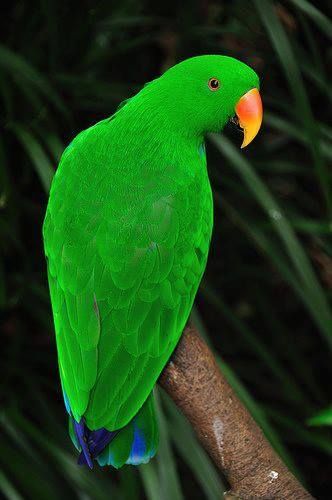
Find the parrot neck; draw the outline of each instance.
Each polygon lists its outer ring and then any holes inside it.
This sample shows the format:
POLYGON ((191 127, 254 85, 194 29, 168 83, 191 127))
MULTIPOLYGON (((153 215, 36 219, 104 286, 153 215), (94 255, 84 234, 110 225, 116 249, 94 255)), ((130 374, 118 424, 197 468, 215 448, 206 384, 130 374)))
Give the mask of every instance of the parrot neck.
POLYGON ((110 131, 110 144, 113 140, 112 130, 116 130, 116 142, 124 151, 135 151, 135 168, 137 172, 149 172, 154 175, 162 174, 165 167, 165 158, 168 165, 176 166, 172 175, 181 179, 180 183, 190 183, 195 176, 206 173, 206 160, 204 144, 204 135, 197 133, 189 133, 187 128, 174 117, 168 110, 162 109, 162 103, 159 107, 144 100, 133 98, 124 105, 109 119, 110 131))
POLYGON ((147 132, 154 136, 158 135, 165 140, 171 141, 173 140, 188 143, 197 149, 204 141, 204 132, 200 130, 196 123, 194 106, 192 106, 192 116, 188 115, 184 117, 179 111, 178 107, 165 90, 154 85, 156 79, 148 84, 136 95, 126 101, 116 114, 128 121, 130 130, 139 130, 147 132))

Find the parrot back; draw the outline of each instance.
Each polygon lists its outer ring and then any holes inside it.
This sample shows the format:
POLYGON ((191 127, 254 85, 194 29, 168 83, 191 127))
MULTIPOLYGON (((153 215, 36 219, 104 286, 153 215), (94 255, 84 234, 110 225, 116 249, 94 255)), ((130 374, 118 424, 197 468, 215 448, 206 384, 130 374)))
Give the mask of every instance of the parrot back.
MULTIPOLYGON (((136 454, 127 445, 121 448, 121 432, 132 445, 142 434, 143 420, 154 421, 150 394, 157 379, 175 347, 188 318, 200 280, 205 269, 212 228, 212 197, 206 170, 205 153, 199 145, 152 134, 148 126, 143 130, 134 119, 121 120, 127 106, 112 118, 99 123, 78 135, 64 152, 52 185, 43 231, 56 336, 61 381, 67 408, 70 414, 72 434, 77 445, 83 452, 88 432, 108 430, 107 438, 100 433, 97 438, 109 449, 119 443, 121 459, 112 464, 125 463, 136 454)), ((144 448, 143 461, 155 452, 155 435, 154 430, 145 438, 150 444, 144 448)), ((112 463, 111 458, 98 452, 99 463, 112 463)))

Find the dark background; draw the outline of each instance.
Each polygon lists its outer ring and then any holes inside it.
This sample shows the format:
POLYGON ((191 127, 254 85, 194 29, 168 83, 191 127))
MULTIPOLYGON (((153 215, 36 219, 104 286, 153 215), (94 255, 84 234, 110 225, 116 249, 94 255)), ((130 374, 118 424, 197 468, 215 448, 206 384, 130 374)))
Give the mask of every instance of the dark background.
POLYGON ((42 0, 34 2, 22 1, 13 2, 0 17, 0 122, 0 306, 1 310, 0 433, 0 491, 6 498, 163 499, 220 499, 222 482, 210 460, 198 444, 188 424, 164 395, 160 393, 161 445, 158 457, 145 467, 89 471, 76 466, 75 455, 66 432, 67 423, 58 380, 56 354, 41 239, 41 228, 50 182, 62 150, 80 130, 113 113, 119 103, 175 62, 193 55, 211 53, 232 55, 252 65, 261 77, 261 89, 265 110, 261 133, 247 150, 240 151, 241 133, 233 131, 209 138, 207 151, 210 176, 215 198, 215 227, 208 265, 192 317, 209 339, 222 360, 226 376, 284 460, 318 499, 332 498, 332 436, 328 426, 310 426, 308 420, 331 403, 332 289, 332 250, 331 141, 332 133, 328 110, 332 96, 327 73, 331 68, 331 24, 325 3, 296 0, 156 2, 127 0, 98 2, 42 0))

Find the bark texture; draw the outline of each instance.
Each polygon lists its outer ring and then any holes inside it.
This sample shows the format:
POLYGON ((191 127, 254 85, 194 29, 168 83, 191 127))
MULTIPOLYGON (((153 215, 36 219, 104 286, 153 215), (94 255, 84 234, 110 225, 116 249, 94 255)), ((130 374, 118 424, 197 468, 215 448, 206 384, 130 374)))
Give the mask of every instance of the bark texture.
POLYGON ((228 481, 232 489, 227 493, 226 498, 249 499, 281 499, 304 500, 313 498, 302 486, 277 455, 247 410, 240 401, 220 371, 210 349, 192 326, 187 326, 170 361, 164 370, 159 380, 160 385, 165 389, 192 424, 201 442, 228 481))

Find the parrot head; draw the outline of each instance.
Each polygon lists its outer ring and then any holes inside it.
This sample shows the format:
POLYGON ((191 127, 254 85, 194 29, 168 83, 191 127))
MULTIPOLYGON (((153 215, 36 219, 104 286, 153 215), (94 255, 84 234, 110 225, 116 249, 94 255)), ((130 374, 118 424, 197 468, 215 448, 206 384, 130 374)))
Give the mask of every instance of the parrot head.
POLYGON ((262 120, 262 103, 259 91, 259 78, 253 69, 236 59, 227 56, 213 55, 202 55, 185 60, 167 70, 158 80, 158 91, 162 98, 165 111, 165 106, 179 126, 184 126, 189 133, 200 135, 204 135, 209 132, 218 132, 222 130, 229 120, 235 122, 243 131, 244 136, 242 148, 248 145, 258 133, 262 120))

